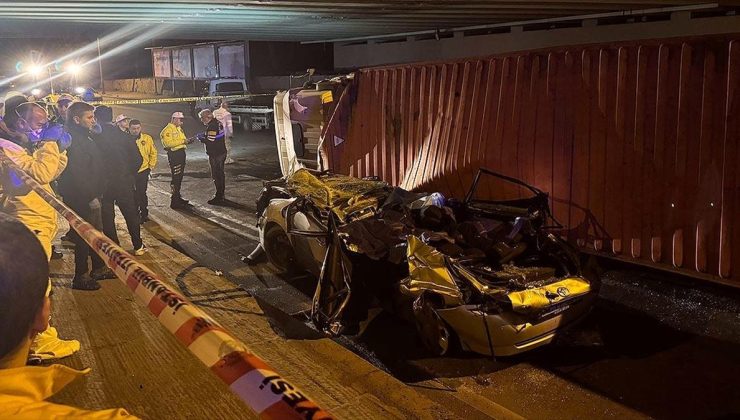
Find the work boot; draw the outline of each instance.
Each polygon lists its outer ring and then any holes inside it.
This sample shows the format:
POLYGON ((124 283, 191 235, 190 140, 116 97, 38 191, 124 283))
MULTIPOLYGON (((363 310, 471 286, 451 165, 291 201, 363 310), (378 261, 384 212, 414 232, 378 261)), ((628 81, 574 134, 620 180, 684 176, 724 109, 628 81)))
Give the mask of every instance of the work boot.
POLYGON ((189 200, 185 200, 178 196, 172 196, 170 207, 173 209, 181 209, 190 206, 189 200))
POLYGON ((80 343, 76 340, 63 340, 58 337, 57 330, 53 327, 49 326, 46 330, 37 335, 34 340, 31 347, 31 358, 39 358, 43 360, 60 359, 72 355, 80 349, 80 343))
POLYGON ((90 276, 95 281, 106 279, 111 279, 116 278, 115 274, 110 268, 106 267, 102 267, 91 271, 90 276))
POLYGON ((82 290, 91 291, 100 289, 100 286, 97 281, 93 279, 87 274, 77 275, 75 276, 72 283, 72 288, 76 290, 82 290))
POLYGON ((143 224, 149 221, 150 220, 147 215, 141 215, 140 218, 140 224, 143 224))
POLYGON ((73 243, 72 236, 72 232, 70 231, 61 237, 60 240, 64 242, 73 243))
POLYGON ((213 205, 223 205, 227 204, 227 202, 223 196, 217 196, 219 195, 215 196, 210 200, 207 201, 208 204, 213 205))

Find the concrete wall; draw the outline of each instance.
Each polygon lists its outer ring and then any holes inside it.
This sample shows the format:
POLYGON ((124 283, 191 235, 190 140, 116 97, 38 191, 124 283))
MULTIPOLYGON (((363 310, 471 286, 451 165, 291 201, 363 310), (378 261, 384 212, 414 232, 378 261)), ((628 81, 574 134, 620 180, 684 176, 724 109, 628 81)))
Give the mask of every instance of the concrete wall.
POLYGON ((615 24, 605 25, 595 20, 583 21, 580 27, 542 30, 529 30, 523 26, 512 27, 508 33, 491 34, 468 36, 461 32, 450 38, 421 40, 409 37, 404 41, 393 42, 373 41, 356 45, 335 43, 334 60, 336 70, 344 70, 390 64, 457 59, 536 49, 597 43, 694 36, 711 34, 740 33, 740 16, 710 17, 706 18, 692 17, 691 12, 676 12, 671 15, 669 20, 656 22, 615 24))

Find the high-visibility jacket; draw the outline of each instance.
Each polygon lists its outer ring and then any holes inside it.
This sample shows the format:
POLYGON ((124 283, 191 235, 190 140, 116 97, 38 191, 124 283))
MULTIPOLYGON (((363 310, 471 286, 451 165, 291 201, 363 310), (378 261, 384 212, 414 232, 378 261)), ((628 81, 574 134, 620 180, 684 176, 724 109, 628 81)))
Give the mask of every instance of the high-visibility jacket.
POLYGON ((80 371, 61 365, 55 364, 47 367, 35 366, 28 366, 5 369, 0 369, 0 418, 29 419, 73 418, 78 419, 137 419, 126 411, 122 409, 114 409, 91 411, 45 401, 73 381, 87 374, 90 368, 80 371))
MULTIPOLYGON (((57 232, 57 212, 39 195, 23 184, 18 174, 8 168, 1 168, 0 175, 0 210, 16 218, 37 234, 48 256, 51 251, 51 242, 57 232)), ((8 157, 47 191, 53 194, 53 190, 49 184, 57 178, 64 170, 67 164, 67 152, 60 152, 56 142, 44 142, 32 155, 22 147, 5 139, 0 139, 0 147, 8 157)))
POLYGON ((154 169, 157 163, 157 150, 152 138, 149 134, 141 133, 139 137, 136 141, 138 148, 143 160, 141 166, 138 171, 139 173, 144 171, 148 169, 154 169))
POLYGON ((187 138, 183 131, 181 127, 177 127, 173 124, 169 122, 160 133, 160 137, 164 148, 169 151, 173 151, 181 149, 185 149, 187 144, 187 138))

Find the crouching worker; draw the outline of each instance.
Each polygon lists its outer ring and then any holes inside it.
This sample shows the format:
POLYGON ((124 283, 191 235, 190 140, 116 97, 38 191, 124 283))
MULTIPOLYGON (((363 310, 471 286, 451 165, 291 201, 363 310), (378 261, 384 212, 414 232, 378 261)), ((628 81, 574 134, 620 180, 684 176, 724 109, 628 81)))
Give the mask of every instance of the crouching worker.
MULTIPOLYGON (((34 103, 15 104, 5 119, 11 128, 22 134, 16 143, 0 138, 0 148, 4 154, 32 178, 38 182, 47 192, 52 193, 50 185, 63 171, 67 163, 67 156, 65 150, 70 145, 70 137, 62 130, 61 126, 48 124, 48 115, 43 108, 34 103)), ((21 222, 36 235, 48 259, 52 251, 52 241, 57 232, 57 213, 41 196, 24 185, 18 174, 8 168, 2 168, 0 175, 0 211, 13 217, 21 222)), ((43 359, 64 358, 79 350, 81 344, 75 340, 60 340, 54 327, 50 327, 38 335, 32 346, 35 356, 43 359)), ((3 242, 7 241, 5 236, 0 236, 3 242)))
POLYGON ((25 366, 33 338, 39 333, 47 329, 50 310, 50 300, 46 293, 49 273, 49 269, 45 253, 36 236, 22 224, 6 215, 0 214, 0 237, 8 240, 0 241, 0 306, 2 313, 0 320, 0 418, 44 419, 49 418, 111 419, 118 418, 133 418, 123 409, 91 411, 44 401, 74 380, 88 373, 90 369, 78 371, 62 365, 38 366, 25 366))

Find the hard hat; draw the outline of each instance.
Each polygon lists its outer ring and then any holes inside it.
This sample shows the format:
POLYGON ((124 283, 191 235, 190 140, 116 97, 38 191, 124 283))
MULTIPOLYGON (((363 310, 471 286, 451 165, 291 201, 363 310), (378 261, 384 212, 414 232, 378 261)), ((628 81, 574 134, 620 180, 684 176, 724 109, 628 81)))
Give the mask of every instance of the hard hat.
POLYGON ((183 119, 185 118, 183 113, 181 112, 174 112, 171 117, 172 118, 179 118, 183 119))
POLYGON ((4 99, 5 100, 15 97, 20 96, 26 97, 24 94, 18 91, 10 91, 6 93, 4 99))
POLYGON ((119 123, 119 122, 132 118, 130 118, 123 114, 119 114, 115 119, 115 123, 119 123))

